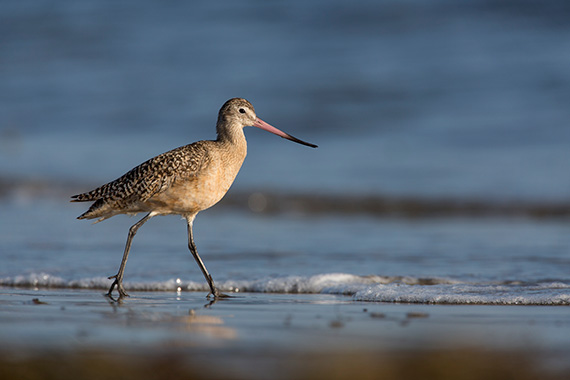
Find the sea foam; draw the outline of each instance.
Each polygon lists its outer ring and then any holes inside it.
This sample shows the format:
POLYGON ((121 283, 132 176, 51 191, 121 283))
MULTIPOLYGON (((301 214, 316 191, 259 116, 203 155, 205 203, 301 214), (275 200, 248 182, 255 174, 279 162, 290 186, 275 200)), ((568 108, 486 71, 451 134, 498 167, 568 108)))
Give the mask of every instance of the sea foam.
MULTIPOLYGON (((404 303, 440 304, 516 305, 570 305, 570 284, 563 281, 552 280, 538 283, 527 283, 519 281, 467 283, 445 278, 420 278, 404 276, 361 276, 343 273, 328 273, 310 276, 293 276, 269 277, 253 280, 228 280, 217 282, 218 287, 225 292, 275 293, 290 294, 328 294, 349 296, 356 301, 404 303)), ((0 278, 0 286, 12 287, 97 289, 108 289, 111 281, 104 277, 85 278, 68 280, 45 273, 32 273, 12 277, 0 278)), ((130 291, 209 291, 206 282, 184 281, 177 278, 163 281, 135 282, 125 282, 125 287, 130 291)))

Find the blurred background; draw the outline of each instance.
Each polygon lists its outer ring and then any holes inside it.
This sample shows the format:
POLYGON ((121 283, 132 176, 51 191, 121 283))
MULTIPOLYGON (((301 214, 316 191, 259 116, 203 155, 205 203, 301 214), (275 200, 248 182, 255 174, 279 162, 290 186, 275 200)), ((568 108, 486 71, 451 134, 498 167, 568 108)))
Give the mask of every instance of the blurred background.
MULTIPOLYGON (((475 298, 486 291, 492 302, 518 302, 532 292, 515 288, 513 298, 497 300, 493 284, 548 283, 543 298, 528 303, 567 303, 570 196, 570 3, 566 0, 485 0, 227 1, 194 2, 30 0, 0 2, 0 204, 1 284, 77 286, 106 288, 120 256, 131 218, 119 217, 95 226, 74 220, 88 205, 68 203, 69 197, 112 180, 156 154, 202 139, 213 139, 218 110, 227 99, 240 96, 252 101, 260 118, 297 137, 319 145, 318 150, 295 144, 255 128, 247 128, 248 158, 223 204, 199 215, 195 228, 197 245, 214 278, 228 282, 291 275, 309 276, 334 272, 381 276, 379 282, 398 282, 404 277, 410 283, 447 284, 457 281, 492 281, 488 290, 476 289, 475 298), (492 220, 470 218, 473 214, 499 217, 492 220)), ((138 281, 143 289, 173 288, 179 275, 194 288, 206 285, 187 252, 185 224, 176 218, 159 218, 136 237, 125 280, 138 281)), ((448 290, 427 286, 436 301, 448 290)), ((452 286, 450 299, 466 303, 463 288, 458 299, 452 286)), ((249 289, 275 290, 271 281, 249 289)), ((287 291, 288 281, 283 281, 281 291, 287 291)))
POLYGON ((317 151, 289 143, 252 127, 246 131, 250 154, 234 187, 238 189, 320 194, 410 196, 423 198, 567 202, 570 194, 570 4, 566 1, 441 0, 429 1, 246 1, 186 2, 120 1, 52 1, 33 0, 0 2, 0 177, 4 194, 22 181, 47 181, 51 187, 59 183, 81 183, 80 191, 115 178, 154 155, 197 140, 214 138, 218 108, 231 96, 250 99, 260 117, 287 132, 319 145, 317 151))

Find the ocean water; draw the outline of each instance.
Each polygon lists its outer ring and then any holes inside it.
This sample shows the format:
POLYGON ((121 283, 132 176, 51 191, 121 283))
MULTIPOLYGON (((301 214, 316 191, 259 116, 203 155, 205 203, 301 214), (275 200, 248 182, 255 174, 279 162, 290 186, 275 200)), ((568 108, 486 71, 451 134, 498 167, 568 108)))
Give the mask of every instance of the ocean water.
MULTIPOLYGON (((300 138, 320 145, 315 151, 251 128, 247 129, 249 155, 226 201, 198 216, 194 229, 197 248, 218 285, 226 291, 341 294, 360 301, 481 304, 570 305, 570 176, 567 171, 570 160, 570 8, 567 2, 438 1, 276 2, 228 2, 158 5, 152 2, 63 2, 55 4, 38 1, 0 3, 0 262, 0 286, 106 288, 120 261, 127 230, 137 220, 122 216, 95 225, 75 219, 88 205, 67 203, 70 196, 111 180, 152 156, 196 140, 213 138, 217 111, 226 99, 237 96, 251 100, 261 118, 300 138)), ((186 247, 185 223, 176 217, 157 217, 144 226, 135 238, 125 276, 127 291, 207 291, 206 284, 186 247)))
MULTIPOLYGON (((195 240, 202 257, 220 288, 228 292, 254 292, 340 294, 361 301, 456 304, 570 305, 570 283, 568 279, 568 247, 570 243, 567 223, 555 221, 491 218, 431 218, 411 219, 329 216, 286 215, 272 216, 223 209, 201 213, 195 224, 195 240)), ((0 285, 14 287, 92 288, 97 291, 106 290, 111 283, 106 278, 118 269, 127 232, 134 219, 123 215, 95 225, 74 220, 79 205, 68 206, 57 201, 45 204, 23 203, 4 208, 5 214, 20 222, 12 222, 2 231, 3 263, 0 273, 0 285)), ((207 285, 186 246, 185 222, 174 216, 154 218, 141 228, 134 240, 125 276, 125 285, 129 292, 154 290, 172 292, 197 291, 208 292, 207 285)))

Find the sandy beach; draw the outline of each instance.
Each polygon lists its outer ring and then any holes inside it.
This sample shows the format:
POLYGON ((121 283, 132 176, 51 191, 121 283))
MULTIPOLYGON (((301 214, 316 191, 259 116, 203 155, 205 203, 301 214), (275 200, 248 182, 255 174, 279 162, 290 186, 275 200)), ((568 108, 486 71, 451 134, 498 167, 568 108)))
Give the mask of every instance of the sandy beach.
POLYGON ((92 290, 1 288, 0 293, 0 339, 3 343, 0 376, 5 379, 76 378, 99 378, 103 376, 144 379, 172 377, 251 379, 322 378, 466 378, 564 378, 570 347, 565 339, 570 329, 570 318, 565 307, 467 306, 423 305, 355 302, 348 297, 328 295, 238 293, 231 299, 209 303, 200 292, 136 292, 122 302, 115 302, 92 290))

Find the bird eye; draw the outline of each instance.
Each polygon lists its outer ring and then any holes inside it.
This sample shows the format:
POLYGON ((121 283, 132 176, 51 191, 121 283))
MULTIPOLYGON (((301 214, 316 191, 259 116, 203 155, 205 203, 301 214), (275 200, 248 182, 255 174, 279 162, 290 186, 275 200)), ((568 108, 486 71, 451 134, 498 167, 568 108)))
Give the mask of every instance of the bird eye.
POLYGON ((244 112, 245 114, 245 111, 242 107, 241 109, 240 107, 239 112, 243 114, 244 112))

